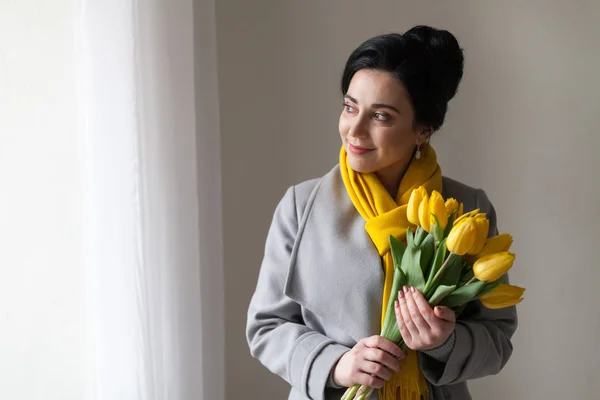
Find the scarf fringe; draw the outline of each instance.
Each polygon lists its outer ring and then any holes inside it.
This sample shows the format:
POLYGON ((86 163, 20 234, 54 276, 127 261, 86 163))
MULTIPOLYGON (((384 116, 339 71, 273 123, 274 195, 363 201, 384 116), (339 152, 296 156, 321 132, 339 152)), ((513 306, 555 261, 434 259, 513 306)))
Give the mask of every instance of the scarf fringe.
POLYGON ((423 391, 422 384, 418 379, 400 379, 400 375, 395 374, 394 378, 386 383, 382 389, 378 392, 380 400, 418 400, 425 399, 428 394, 427 386, 423 391))

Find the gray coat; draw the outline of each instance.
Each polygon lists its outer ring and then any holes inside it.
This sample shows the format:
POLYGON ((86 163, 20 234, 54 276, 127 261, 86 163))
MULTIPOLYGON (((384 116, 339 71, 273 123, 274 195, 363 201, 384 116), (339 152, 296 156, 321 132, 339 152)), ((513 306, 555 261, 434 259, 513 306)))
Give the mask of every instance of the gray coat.
MULTIPOLYGON (((267 237, 265 251, 256 288, 248 309, 246 334, 251 354, 272 372, 286 380, 292 386, 288 399, 339 400, 345 390, 334 386, 330 374, 338 359, 361 339, 380 333, 380 317, 384 276, 380 258, 364 227, 365 222, 355 209, 345 189, 338 165, 321 179, 310 180, 289 188, 277 208, 267 237)), ((429 385, 431 399, 471 400, 466 384, 467 380, 499 373, 512 353, 511 337, 517 328, 516 307, 494 310, 484 308, 478 300, 470 304, 457 322, 455 331, 446 343, 437 349, 419 353, 420 367, 429 385)), ((490 223, 490 235, 497 234, 495 210, 482 189, 475 189, 448 178, 443 178, 443 198, 453 197, 464 204, 465 212, 478 208, 487 213, 490 223)))

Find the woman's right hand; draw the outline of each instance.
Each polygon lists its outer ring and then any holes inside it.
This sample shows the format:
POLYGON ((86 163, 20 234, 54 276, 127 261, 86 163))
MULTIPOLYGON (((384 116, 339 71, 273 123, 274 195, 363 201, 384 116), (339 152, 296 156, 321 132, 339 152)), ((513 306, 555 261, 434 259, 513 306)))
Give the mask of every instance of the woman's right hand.
POLYGON ((384 386, 384 382, 392 378, 394 372, 400 371, 400 362, 405 356, 399 346, 389 340, 377 335, 369 337, 362 339, 349 351, 342 356, 335 367, 333 374, 334 383, 339 386, 350 387, 355 384, 359 384, 379 389, 384 386))

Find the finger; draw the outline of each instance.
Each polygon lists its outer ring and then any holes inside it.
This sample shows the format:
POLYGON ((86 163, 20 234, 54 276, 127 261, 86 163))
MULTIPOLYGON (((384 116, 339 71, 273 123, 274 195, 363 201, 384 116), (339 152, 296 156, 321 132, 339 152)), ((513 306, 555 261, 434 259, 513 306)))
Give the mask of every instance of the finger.
POLYGON ((408 308, 407 299, 410 295, 407 287, 405 286, 403 291, 399 292, 399 304, 404 323, 406 327, 409 331, 412 337, 419 337, 419 331, 412 319, 410 312, 408 308))
POLYGON ((392 371, 383 365, 375 362, 369 361, 365 361, 360 367, 361 371, 375 376, 385 381, 390 380, 393 375, 392 371))
POLYGON ((357 377, 356 379, 356 383, 362 385, 379 389, 383 387, 385 382, 385 381, 380 378, 364 372, 360 372, 357 377))
POLYGON ((414 294, 416 290, 414 287, 411 287, 405 297, 406 297, 407 305, 411 318, 417 327, 418 331, 424 333, 430 331, 431 328, 424 318, 414 299, 414 294))
POLYGON ((434 310, 435 315, 439 318, 448 322, 450 322, 454 323, 456 320, 456 316, 454 312, 450 309, 446 307, 442 306, 436 306, 434 310))
POLYGON ((379 335, 375 335, 370 337, 365 341, 365 346, 372 348, 378 348, 387 352, 393 356, 401 359, 405 357, 405 355, 402 351, 400 347, 391 341, 379 335))
POLYGON ((369 362, 375 362, 380 364, 386 368, 390 370, 398 372, 400 369, 400 360, 386 352, 382 350, 378 349, 370 348, 366 348, 364 355, 365 359, 369 362))
POLYGON ((404 323, 404 321, 398 301, 396 301, 395 304, 395 311, 397 324, 400 332, 405 343, 410 343, 412 338, 410 333, 406 327, 404 323))
POLYGON ((417 288, 413 293, 413 299, 421 314, 429 326, 431 327, 435 322, 436 317, 432 309, 427 300, 421 292, 417 288))

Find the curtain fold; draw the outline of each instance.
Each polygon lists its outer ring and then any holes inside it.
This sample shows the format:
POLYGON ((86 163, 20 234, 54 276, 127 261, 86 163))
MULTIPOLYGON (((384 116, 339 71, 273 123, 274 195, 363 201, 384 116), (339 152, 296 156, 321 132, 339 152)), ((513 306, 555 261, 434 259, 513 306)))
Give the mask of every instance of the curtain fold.
MULTIPOLYGON (((84 254, 87 288, 88 400, 146 399, 153 400, 206 398, 207 387, 220 399, 223 393, 213 385, 222 385, 222 364, 208 371, 204 358, 223 359, 222 343, 215 342, 210 327, 201 323, 208 317, 218 326, 223 324, 222 314, 215 316, 208 310, 202 288, 210 285, 222 288, 221 221, 212 219, 208 227, 205 215, 220 214, 220 151, 208 161, 198 159, 199 150, 206 141, 219 142, 218 124, 207 125, 206 120, 217 120, 217 90, 202 94, 204 107, 199 109, 196 103, 194 6, 192 0, 154 0, 141 2, 128 0, 80 0, 77 17, 78 108, 84 208, 84 254), (207 173, 198 170, 212 167, 213 180, 202 179, 207 173), (216 231, 217 237, 200 240, 210 231, 216 231), (203 381, 207 375, 212 382, 203 381), (208 269, 207 260, 213 263, 208 269)), ((206 43, 216 55, 216 43, 213 36, 206 43)), ((216 66, 212 76, 199 76, 201 80, 216 81, 216 66)), ((197 2, 201 8, 212 3, 197 2)))

